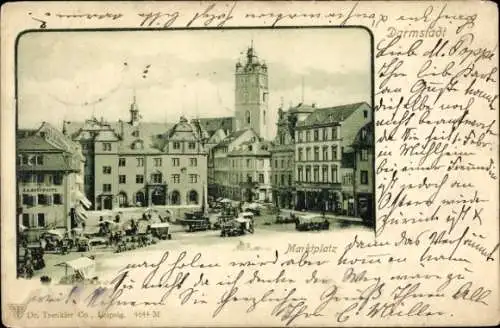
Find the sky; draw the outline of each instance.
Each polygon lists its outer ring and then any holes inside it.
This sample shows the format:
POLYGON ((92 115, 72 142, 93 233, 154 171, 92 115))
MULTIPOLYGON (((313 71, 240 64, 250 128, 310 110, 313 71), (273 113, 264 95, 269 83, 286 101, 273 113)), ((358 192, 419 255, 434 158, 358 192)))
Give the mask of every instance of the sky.
POLYGON ((184 31, 180 30, 112 32, 44 32, 23 34, 18 43, 18 119, 20 128, 37 128, 44 120, 61 128, 63 120, 82 121, 93 116, 110 121, 129 120, 129 108, 134 95, 144 121, 161 122, 176 122, 181 115, 188 118, 227 116, 234 116, 234 68, 252 42, 259 58, 267 64, 269 77, 269 111, 272 119, 276 119, 278 107, 283 103, 285 109, 300 102, 315 103, 319 108, 362 101, 371 102, 371 62, 369 33, 361 29, 325 28, 320 29, 284 29, 210 30, 184 31))

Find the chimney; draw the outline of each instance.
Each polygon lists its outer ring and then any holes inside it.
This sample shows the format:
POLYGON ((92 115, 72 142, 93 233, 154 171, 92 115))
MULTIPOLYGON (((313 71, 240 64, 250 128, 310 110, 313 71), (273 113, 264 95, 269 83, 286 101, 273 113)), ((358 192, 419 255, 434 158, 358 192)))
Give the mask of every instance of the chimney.
POLYGON ((119 122, 120 130, 120 135, 122 139, 124 135, 124 123, 120 118, 119 122))
POLYGON ((312 103, 312 108, 316 108, 316 103, 312 103))

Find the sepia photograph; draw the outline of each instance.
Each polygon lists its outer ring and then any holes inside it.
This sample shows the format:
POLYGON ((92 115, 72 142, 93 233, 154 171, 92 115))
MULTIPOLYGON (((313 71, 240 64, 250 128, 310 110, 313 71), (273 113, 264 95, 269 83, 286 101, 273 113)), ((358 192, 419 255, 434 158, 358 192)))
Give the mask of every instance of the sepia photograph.
POLYGON ((0 74, 2 78, 0 120, 2 324, 14 327, 335 327, 499 326, 499 244, 498 33, 498 8, 489 1, 310 1, 242 1, 58 2, 11 2, 2 6, 0 74))
POLYGON ((124 252, 168 249, 174 244, 212 245, 234 237, 258 241, 259 236, 309 232, 326 233, 332 230, 374 229, 374 133, 373 128, 371 35, 364 28, 330 28, 326 29, 266 29, 143 31, 99 32, 95 31, 29 32, 19 38, 17 51, 18 128, 17 133, 18 277, 73 283, 80 280, 97 278, 95 261, 106 261, 124 252))

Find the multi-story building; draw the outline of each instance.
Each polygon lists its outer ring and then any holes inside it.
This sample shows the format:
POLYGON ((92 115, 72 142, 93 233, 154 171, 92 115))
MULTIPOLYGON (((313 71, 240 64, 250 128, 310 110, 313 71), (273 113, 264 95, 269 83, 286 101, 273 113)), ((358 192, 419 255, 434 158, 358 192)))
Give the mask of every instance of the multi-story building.
POLYGON ((215 168, 213 148, 233 132, 234 121, 234 117, 222 117, 220 118, 203 118, 199 119, 200 124, 204 130, 207 134, 208 138, 205 145, 208 155, 207 161, 208 169, 207 169, 208 193, 211 195, 215 195, 217 191, 217 185, 215 179, 215 168))
POLYGON ((230 198, 235 196, 233 186, 230 182, 232 171, 231 164, 228 155, 245 142, 258 138, 256 132, 252 129, 244 129, 246 130, 235 131, 222 140, 219 144, 212 148, 213 159, 214 163, 214 187, 213 185, 214 192, 211 196, 220 197, 226 197, 230 198))
POLYGON ((250 202, 257 200, 268 202, 272 201, 270 157, 271 159, 270 147, 270 143, 254 136, 251 140, 243 142, 228 153, 229 174, 229 178, 228 182, 231 196, 232 199, 250 202))
POLYGON ((375 158, 374 147, 374 132, 372 122, 369 122, 360 129, 356 136, 352 145, 353 154, 353 167, 352 182, 355 207, 353 208, 355 216, 360 216, 368 222, 373 222, 374 217, 374 184, 375 180, 374 163, 375 158))
POLYGON ((162 205, 201 205, 202 200, 206 199, 207 177, 207 153, 205 149, 205 142, 208 136, 197 120, 189 121, 182 116, 176 125, 164 123, 149 123, 141 121, 135 98, 130 110, 130 118, 129 122, 119 121, 112 124, 94 119, 89 120, 82 124, 75 122, 65 122, 63 131, 82 144, 86 158, 85 177, 87 186, 86 193, 95 203, 95 209, 112 209, 118 207, 162 205))
POLYGON ((54 127, 47 123, 43 123, 39 129, 31 131, 22 131, 18 134, 17 143, 17 165, 18 213, 20 217, 19 223, 25 228, 37 232, 42 232, 48 229, 61 229, 65 231, 78 227, 86 218, 84 206, 89 207, 90 203, 83 194, 83 176, 84 158, 79 144, 73 142, 54 127))
POLYGON ((295 184, 294 170, 295 154, 295 131, 297 123, 302 121, 315 110, 315 105, 309 106, 301 103, 294 107, 290 107, 288 111, 285 111, 280 107, 278 111, 277 134, 271 149, 271 167, 272 169, 271 180, 274 204, 280 208, 294 208, 293 191, 295 184))
POLYGON ((373 119, 370 106, 364 102, 341 106, 322 108, 318 108, 305 119, 297 124, 295 135, 295 163, 296 181, 295 208, 300 209, 323 211, 330 211, 342 214, 354 215, 354 191, 352 185, 344 182, 348 182, 353 173, 352 161, 346 160, 347 148, 352 145, 360 129, 373 119))

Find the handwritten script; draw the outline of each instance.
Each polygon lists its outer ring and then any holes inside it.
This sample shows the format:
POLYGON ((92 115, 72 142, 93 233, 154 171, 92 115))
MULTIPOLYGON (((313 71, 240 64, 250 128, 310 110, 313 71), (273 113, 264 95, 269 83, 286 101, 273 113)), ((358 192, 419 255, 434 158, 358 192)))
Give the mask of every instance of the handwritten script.
POLYGON ((243 315, 259 320, 276 320, 275 324, 293 325, 331 321, 349 324, 379 320, 386 324, 433 322, 448 324, 465 308, 490 318, 497 314, 498 304, 498 65, 498 49, 496 29, 490 25, 497 19, 493 6, 476 6, 457 3, 398 4, 398 9, 381 3, 316 3, 305 6, 264 6, 228 2, 204 3, 182 10, 172 5, 152 10, 76 12, 69 10, 28 12, 27 18, 35 29, 58 28, 70 22, 97 27, 103 26, 165 29, 172 28, 218 28, 242 25, 274 28, 299 25, 344 26, 354 25, 368 28, 373 34, 375 157, 377 226, 373 236, 346 234, 345 242, 329 241, 337 244, 334 252, 326 254, 297 253, 287 254, 285 245, 276 245, 275 249, 259 248, 235 251, 230 260, 222 259, 211 252, 167 251, 152 259, 129 262, 116 270, 116 274, 103 284, 87 286, 70 286, 59 294, 40 289, 27 299, 29 305, 42 303, 73 304, 106 312, 129 307, 182 309, 187 307, 206 319, 225 320, 243 315))

